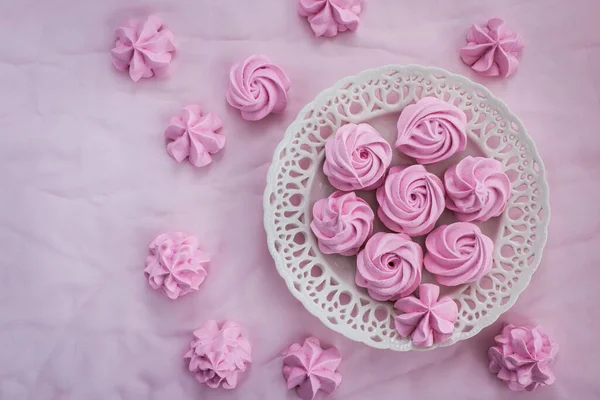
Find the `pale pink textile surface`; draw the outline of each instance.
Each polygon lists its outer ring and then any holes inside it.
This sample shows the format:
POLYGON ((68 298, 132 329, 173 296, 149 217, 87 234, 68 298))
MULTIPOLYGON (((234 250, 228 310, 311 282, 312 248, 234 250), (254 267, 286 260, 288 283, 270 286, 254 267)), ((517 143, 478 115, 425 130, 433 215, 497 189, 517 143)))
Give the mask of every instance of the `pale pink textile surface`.
POLYGON ((573 399, 599 399, 600 237, 600 2, 593 0, 417 1, 367 0, 358 30, 332 39, 315 39, 306 20, 297 15, 294 0, 168 0, 138 1, 21 0, 0 2, 0 118, 1 124, 0 173, 0 400, 222 399, 267 400, 294 399, 295 393, 285 391, 280 351, 312 334, 339 348, 344 358, 340 367, 344 380, 330 399, 573 399), (487 371, 487 349, 502 326, 500 321, 470 340, 433 352, 401 353, 374 350, 327 329, 289 294, 268 253, 263 227, 262 198, 272 152, 301 107, 342 77, 389 63, 418 63, 446 68, 484 83, 521 117, 545 161, 551 190, 552 217, 547 247, 542 262, 529 287, 503 321, 540 323, 561 345, 554 386, 515 396, 487 371), (193 331, 208 319, 232 319, 242 324, 253 345, 253 363, 235 391, 211 390, 195 382, 182 361, 193 331), (159 232, 180 230, 199 237, 214 261, 200 291, 173 302, 149 288, 142 272, 148 244, 159 232), (176 37, 178 48, 170 78, 133 83, 128 76, 115 70, 109 61, 114 29, 131 16, 144 16, 151 12, 161 16, 176 37), (225 101, 229 65, 255 53, 263 53, 286 71, 293 83, 287 110, 257 123, 246 122, 225 101), (512 29, 522 34, 527 45, 517 74, 507 80, 478 78, 458 57, 468 26, 495 16, 504 18, 512 29), (206 169, 176 163, 166 154, 163 133, 169 118, 191 102, 221 116, 228 145, 206 169))

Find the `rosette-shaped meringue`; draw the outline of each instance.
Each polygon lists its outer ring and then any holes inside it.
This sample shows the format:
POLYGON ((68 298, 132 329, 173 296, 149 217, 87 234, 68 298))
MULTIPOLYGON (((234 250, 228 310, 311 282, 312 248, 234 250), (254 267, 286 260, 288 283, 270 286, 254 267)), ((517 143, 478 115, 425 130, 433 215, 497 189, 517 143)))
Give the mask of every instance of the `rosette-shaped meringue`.
POLYGON ((425 169, 422 165, 413 165, 408 167, 396 166, 391 168, 384 184, 377 189, 376 197, 379 204, 378 215, 381 220, 390 230, 401 233, 405 233, 411 236, 419 236, 429 233, 444 210, 445 205, 443 184, 439 178, 425 169))
POLYGON ((371 126, 367 124, 348 124, 339 128, 334 136, 326 142, 325 150, 326 158, 323 169, 331 184, 336 188, 343 191, 362 190, 370 190, 375 189, 381 185, 385 178, 385 173, 391 162, 392 156, 392 149, 388 142, 371 126))
POLYGON ((154 289, 160 289, 169 299, 176 299, 193 291, 197 291, 207 275, 206 267, 211 259, 199 248, 198 238, 179 232, 161 234, 153 240, 149 247, 149 254, 146 260, 146 267, 144 271, 149 281, 150 286, 154 289))
POLYGON ((171 141, 167 145, 167 152, 178 162, 182 162, 186 157, 195 167, 201 167, 209 164, 213 161, 211 155, 218 152, 225 146, 225 136, 216 132, 223 126, 221 121, 214 113, 203 114, 199 105, 190 105, 185 107, 180 115, 172 117, 165 132, 165 138, 171 141))
POLYGON ((248 364, 252 363, 251 354, 251 347, 247 338, 242 335, 240 326, 235 322, 227 321, 222 324, 210 319, 200 328, 193 332, 195 337, 191 344, 191 349, 185 354, 184 359, 189 362, 189 370, 199 382, 203 383, 212 388, 217 388, 221 386, 226 389, 234 389, 238 383, 239 375, 245 371, 248 364))
POLYGON ((488 352, 490 372, 496 374, 498 378, 506 383, 512 391, 531 391, 539 386, 552 385, 555 381, 555 377, 550 367, 554 363, 558 350, 558 345, 538 326, 515 326, 507 323, 499 336, 495 337, 496 345, 490 348, 488 352))
POLYGON ((314 399, 318 391, 322 391, 328 394, 332 393, 341 383, 342 377, 336 370, 341 361, 341 356, 339 350, 335 347, 331 347, 325 350, 321 346, 319 339, 315 337, 310 337, 305 340, 303 344, 295 343, 288 348, 284 353, 284 360, 283 375, 286 380, 288 390, 296 387, 296 392, 301 399, 306 400, 310 400, 314 399))
POLYGON ((362 199, 356 196, 354 192, 345 193, 338 191, 331 194, 328 198, 317 201, 313 207, 313 220, 310 226, 318 240, 319 249, 326 254, 338 253, 345 256, 356 255, 363 244, 372 233, 373 229, 374 214, 369 205, 362 199))
POLYGON ((461 59, 475 71, 483 76, 497 76, 508 77, 516 71, 524 45, 522 38, 517 34, 513 33, 505 24, 503 20, 498 18, 492 18, 486 24, 480 25, 473 25, 469 30, 467 34, 467 45, 461 49, 460 53, 461 59))
POLYGON ((426 97, 406 107, 401 113, 397 123, 398 135, 395 146, 399 151, 415 159, 419 164, 432 164, 449 158, 456 153, 465 150, 467 142, 466 129, 467 118, 464 112, 455 106, 433 97, 426 97))
POLYGON ((451 167, 445 172, 444 181, 446 192, 446 207, 455 212, 458 220, 469 222, 473 221, 482 222, 494 217, 501 215, 511 194, 511 184, 507 175, 503 172, 502 165, 499 161, 489 158, 468 156, 455 165, 451 167))
POLYGON ((396 300, 409 295, 419 286, 421 280, 423 260, 423 253, 420 245, 412 241, 410 237, 404 234, 396 234, 379 232, 372 236, 368 241, 364 249, 358 254, 355 281, 358 286, 366 288, 371 298, 380 301, 396 300))
POLYGON ((424 259, 425 268, 434 275, 437 283, 447 286, 455 286, 476 281, 491 270, 493 262, 493 256, 494 242, 488 237, 474 224, 466 222, 458 222, 448 225, 443 225, 437 228, 427 236, 426 241, 427 254, 424 259))
POLYGON ((272 112, 277 113, 283 112, 287 104, 287 93, 292 83, 281 68, 273 64, 265 55, 253 55, 241 63, 235 64, 230 71, 230 83, 225 97, 231 106, 240 110, 244 120, 255 121, 262 119, 272 112))
POLYGON ((299 0, 298 5, 298 10, 300 15, 308 18, 311 28, 316 36, 334 37, 339 33, 347 30, 356 31, 359 21, 359 14, 361 13, 364 0, 299 0))
POLYGON ((150 16, 145 20, 132 20, 115 31, 117 38, 115 46, 111 51, 113 65, 119 70, 128 71, 132 80, 136 82, 143 78, 149 78, 155 75, 159 76, 165 73, 172 59, 172 54, 175 50, 173 33, 164 27, 161 19, 156 16, 150 16))
POLYGON ((432 284, 422 284, 418 289, 419 297, 412 296, 399 299, 395 304, 395 308, 403 313, 395 316, 395 326, 400 335, 405 338, 410 336, 415 347, 428 347, 432 345, 446 340, 450 338, 454 330, 454 323, 458 316, 458 308, 455 302, 450 298, 446 296, 439 298, 439 286, 432 284))

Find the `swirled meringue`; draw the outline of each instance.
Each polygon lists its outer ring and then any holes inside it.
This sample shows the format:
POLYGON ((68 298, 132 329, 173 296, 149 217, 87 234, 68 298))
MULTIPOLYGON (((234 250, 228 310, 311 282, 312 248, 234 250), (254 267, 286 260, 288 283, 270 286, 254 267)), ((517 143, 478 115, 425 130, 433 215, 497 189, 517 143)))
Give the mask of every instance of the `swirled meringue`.
POLYGON ((156 16, 150 16, 145 20, 134 20, 130 21, 115 31, 117 37, 115 47, 111 50, 112 64, 119 70, 128 71, 131 79, 136 82, 143 78, 149 78, 155 75, 159 76, 165 73, 172 59, 172 54, 175 50, 173 33, 164 27, 160 18, 156 16))
POLYGON ((457 222, 449 225, 443 225, 437 228, 427 236, 426 241, 427 254, 424 259, 425 268, 434 275, 437 283, 447 286, 455 286, 476 281, 492 269, 494 242, 482 232, 476 225, 466 222, 457 222))
POLYGON ((410 336, 415 347, 429 347, 436 343, 442 342, 450 338, 454 330, 454 323, 458 317, 458 308, 455 302, 450 298, 446 296, 439 298, 440 289, 437 285, 431 284, 421 284, 418 289, 419 297, 413 296, 402 298, 395 302, 394 307, 403 313, 395 316, 395 326, 400 335, 405 338, 410 336))
POLYGON ((207 275, 206 267, 211 259, 199 248, 199 242, 197 238, 180 232, 163 233, 155 238, 149 246, 149 254, 146 259, 146 267, 144 271, 152 288, 156 290, 160 289, 169 299, 176 299, 193 291, 197 291, 207 275))
POLYGON ((482 222, 494 217, 501 215, 511 194, 511 183, 507 175, 503 172, 502 165, 499 161, 489 158, 468 156, 455 165, 450 167, 445 173, 444 178, 446 193, 446 207, 455 212, 458 220, 469 222, 473 221, 482 222))
POLYGON ((199 382, 204 383, 211 388, 217 388, 221 386, 226 389, 234 389, 238 383, 239 375, 245 371, 248 364, 252 363, 251 354, 251 347, 247 338, 242 335, 240 326, 235 322, 227 321, 222 324, 210 319, 200 328, 193 332, 195 337, 191 344, 191 349, 185 354, 184 359, 189 361, 189 370, 199 382))
POLYGON ((398 135, 395 146, 399 151, 415 159, 419 164, 432 164, 449 158, 456 153, 465 150, 467 142, 466 129, 467 118, 464 112, 455 106, 433 97, 424 97, 415 104, 408 105, 401 113, 397 123, 398 135))
POLYGON ((503 20, 499 18, 491 18, 486 24, 480 25, 473 25, 469 30, 467 34, 467 45, 461 49, 460 53, 461 59, 475 71, 483 76, 498 76, 507 77, 511 75, 516 71, 524 45, 522 38, 517 34, 513 33, 505 24, 503 20))
POLYGON ((337 191, 325 199, 321 199, 314 204, 313 211, 313 220, 310 226, 318 241, 319 249, 326 254, 338 253, 345 256, 356 255, 363 244, 371 234, 373 230, 374 213, 366 202, 353 192, 346 193, 337 191))
POLYGON ((490 372, 496 374, 498 378, 506 383, 512 391, 531 391, 540 386, 550 385, 555 382, 555 377, 550 367, 554 362, 558 352, 558 346, 543 330, 540 326, 515 326, 511 324, 506 324, 500 335, 495 337, 496 345, 491 347, 488 352, 490 372))
POLYGON ((296 388, 297 395, 304 400, 313 400, 319 391, 330 394, 341 384, 342 377, 336 370, 341 361, 341 356, 339 350, 333 346, 324 350, 321 346, 319 339, 315 337, 310 337, 305 340, 303 344, 297 343, 292 344, 284 353, 284 361, 283 374, 287 384, 288 389, 296 388))
POLYGON ((298 5, 298 11, 300 15, 307 18, 312 30, 316 36, 334 37, 339 33, 347 30, 356 31, 359 21, 359 14, 361 13, 364 0, 299 0, 298 5))
POLYGON ((362 190, 370 190, 375 189, 383 183, 386 171, 391 162, 392 156, 391 146, 371 125, 364 124, 348 124, 339 128, 334 136, 326 142, 325 149, 326 158, 323 169, 331 184, 336 188, 343 191, 362 190))
POLYGON ((272 63, 265 55, 253 55, 241 63, 236 64, 231 68, 229 77, 230 81, 229 87, 226 93, 226 99, 231 106, 240 110, 244 120, 255 121, 262 119, 272 112, 277 113, 283 112, 287 104, 287 92, 291 86, 291 82, 283 70, 272 63))
POLYGON ((416 164, 408 167, 396 166, 391 168, 384 184, 377 189, 376 197, 379 204, 378 215, 387 228, 393 231, 407 234, 411 236, 419 236, 429 233, 444 210, 445 205, 443 184, 439 178, 425 169, 422 165, 416 164))
POLYGON ((397 234, 380 232, 373 235, 368 241, 364 249, 358 254, 355 281, 358 286, 366 288, 371 298, 380 301, 396 300, 409 295, 419 286, 421 280, 423 261, 423 253, 421 247, 405 234, 397 234))
POLYGON ((165 138, 171 141, 167 145, 167 152, 178 162, 182 162, 186 157, 195 167, 201 167, 209 164, 213 161, 211 155, 218 152, 225 146, 225 136, 216 133, 222 126, 221 120, 215 115, 211 113, 203 114, 199 105, 189 105, 183 109, 180 115, 172 117, 165 132, 165 138))

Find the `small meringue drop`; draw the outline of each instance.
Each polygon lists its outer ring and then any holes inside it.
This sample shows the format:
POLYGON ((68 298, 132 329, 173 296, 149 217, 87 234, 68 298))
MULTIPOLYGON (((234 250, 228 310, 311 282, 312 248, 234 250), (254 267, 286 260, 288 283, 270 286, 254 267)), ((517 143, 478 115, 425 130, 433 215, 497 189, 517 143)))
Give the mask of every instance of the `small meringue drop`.
POLYGON ((466 149, 467 142, 466 127, 467 119, 465 113, 455 106, 433 97, 424 97, 417 102, 406 107, 401 113, 397 123, 398 136, 394 146, 402 153, 414 158, 421 164, 433 164, 449 158, 453 155, 466 149))
POLYGON ((507 323, 500 334, 495 337, 495 345, 489 348, 488 354, 489 362, 489 371, 494 374, 507 385, 511 391, 532 391, 539 387, 553 384, 556 379, 551 367, 555 360, 558 353, 558 344, 552 340, 540 326, 517 326, 507 323))
POLYGON ((239 382, 240 375, 244 373, 251 362, 251 345, 247 338, 242 334, 240 325, 232 321, 226 321, 222 323, 213 320, 209 320, 201 327, 193 332, 194 338, 190 345, 190 349, 183 358, 188 362, 188 368, 198 381, 214 389, 221 387, 225 389, 235 389, 239 382))
POLYGON ((144 20, 131 20, 115 31, 117 38, 114 47, 111 51, 113 65, 119 70, 128 72, 131 79, 136 82, 143 78, 150 78, 154 76, 161 76, 166 73, 175 51, 174 37, 171 31, 165 28, 160 18, 153 15, 144 20))
POLYGON ((314 399, 319 391, 330 394, 340 385, 342 378, 337 369, 341 361, 341 356, 339 350, 333 346, 326 349, 323 349, 318 338, 314 337, 309 337, 302 343, 294 343, 283 353, 284 357, 283 362, 283 373, 288 389, 296 388, 296 392, 299 397, 304 400, 310 400, 314 399))
POLYGON ((298 0, 298 11, 300 15, 307 18, 312 30, 316 36, 333 37, 339 33, 349 30, 354 31, 358 28, 359 16, 362 10, 364 0, 298 0))
POLYGON ((483 76, 495 76, 508 77, 516 72, 524 46, 524 43, 521 37, 510 30, 502 19, 498 18, 491 18, 487 23, 480 25, 473 25, 469 30, 467 34, 467 45, 460 50, 460 56, 464 63, 470 66, 474 71, 483 76))
POLYGON ((271 62, 265 55, 253 55, 241 63, 236 64, 231 68, 229 78, 229 87, 226 92, 226 99, 231 106, 240 110, 243 119, 250 121, 259 121, 271 113, 281 113, 286 108, 288 100, 287 93, 291 86, 291 82, 283 70, 271 62))
POLYGON ((339 128, 334 136, 327 141, 325 147, 326 158, 323 169, 324 174, 328 177, 330 183, 336 188, 343 191, 362 190, 374 190, 384 182, 386 172, 392 160, 392 150, 390 145, 371 125, 364 124, 346 124, 339 128))
POLYGON ((318 241, 319 249, 325 254, 332 254, 336 253, 347 256, 356 255, 363 244, 373 232, 374 213, 367 202, 360 198, 353 192, 344 193, 338 190, 327 198, 317 201, 313 207, 313 220, 310 226, 318 241))

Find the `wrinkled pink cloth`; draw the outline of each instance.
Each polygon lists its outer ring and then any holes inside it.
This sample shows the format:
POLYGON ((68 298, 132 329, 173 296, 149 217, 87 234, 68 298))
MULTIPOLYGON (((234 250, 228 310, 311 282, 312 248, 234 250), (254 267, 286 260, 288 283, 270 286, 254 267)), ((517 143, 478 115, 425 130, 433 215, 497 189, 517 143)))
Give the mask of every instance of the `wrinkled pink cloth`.
POLYGON ((377 213, 382 222, 392 231, 407 234, 411 236, 419 236, 429 233, 434 227, 436 222, 443 212, 445 207, 444 190, 442 182, 438 177, 428 171, 421 165, 416 164, 407 167, 403 166, 395 166, 391 168, 384 184, 377 189, 376 195, 379 206, 377 213))
POLYGON ((501 215, 511 194, 511 181, 503 171, 502 163, 491 158, 467 156, 458 163, 447 169, 444 175, 444 183, 447 197, 446 202, 447 208, 455 212, 457 220, 471 222, 484 222, 491 218, 501 215))
POLYGON ((307 17, 312 30, 316 36, 334 37, 340 32, 348 30, 354 31, 358 28, 359 16, 362 10, 364 0, 298 0, 298 11, 301 16, 307 17))
POLYGON ((143 78, 164 75, 172 59, 172 54, 175 50, 172 32, 164 27, 160 18, 156 16, 150 16, 145 20, 133 20, 116 30, 117 39, 114 47, 111 51, 113 66, 122 71, 128 71, 132 80, 136 82, 143 78))
POLYGON ((366 201, 356 196, 354 192, 345 193, 337 190, 327 198, 317 201, 313 207, 313 219, 310 226, 318 241, 319 249, 326 254, 332 254, 336 253, 347 256, 356 255, 363 244, 373 232, 374 213, 366 201))
POLYGON ((365 287, 372 298, 381 301, 395 300, 409 295, 417 288, 421 281, 423 262, 423 252, 420 245, 412 241, 409 235, 378 232, 369 239, 365 247, 357 256, 355 281, 358 286, 365 287))
POLYGON ((440 162, 465 149, 467 144, 466 127, 467 118, 464 112, 455 106, 433 97, 426 97, 421 99, 415 104, 408 105, 401 113, 397 123, 398 135, 395 146, 399 151, 415 159, 419 164, 430 164, 440 162))
POLYGON ((516 71, 524 45, 523 41, 520 35, 514 33, 508 28, 503 20, 499 18, 491 18, 486 24, 478 25, 472 25, 467 34, 467 45, 461 49, 460 53, 461 59, 475 71, 483 76, 498 76, 507 77, 511 75, 516 71))
POLYGON ((400 299, 394 304, 395 308, 401 312, 395 319, 395 326, 399 333, 403 337, 410 337, 415 347, 428 347, 432 345, 446 340, 450 338, 454 330, 454 323, 458 316, 458 309, 456 303, 448 296, 439 297, 440 290, 438 286, 433 284, 422 284, 418 290, 418 296, 411 296, 400 299))
POLYGON ((211 163, 212 159, 211 155, 219 152, 224 146, 226 141, 225 136, 217 132, 223 126, 220 118, 212 113, 203 114, 201 107, 197 105, 189 105, 183 109, 180 115, 172 117, 165 132, 165 138, 170 141, 167 145, 167 151, 177 162, 181 162, 188 157, 190 162, 197 167, 202 167, 211 163))
POLYGON ((383 183, 388 168, 392 159, 392 150, 390 145, 371 125, 364 124, 347 124, 339 128, 333 137, 326 142, 325 149, 326 158, 323 169, 324 174, 328 177, 330 183, 336 188, 343 191, 362 190, 374 190, 383 183))
POLYGON ((499 335, 495 337, 496 345, 490 348, 488 354, 490 362, 489 367, 490 372, 496 374, 498 378, 506 383, 512 391, 531 391, 541 386, 552 385, 555 381, 555 377, 551 367, 554 362, 558 352, 558 345, 538 326, 515 326, 507 323, 499 335))
MULTIPOLYGON (((318 400, 589 400, 598 398, 600 305, 600 206, 600 153, 598 99, 600 95, 600 33, 597 22, 600 6, 598 0, 435 1, 366 0, 357 32, 341 34, 331 40, 314 37, 306 19, 298 15, 296 1, 268 0, 157 0, 139 1, 24 0, 0 2, 0 33, 4 40, 0 54, 0 119, 4 132, 0 152, 0 216, 2 299, 0 306, 0 400, 296 400, 295 391, 286 389, 279 351, 311 334, 338 348, 344 357, 339 368, 344 380, 335 392, 318 400), (371 348, 331 330, 304 308, 283 282, 267 249, 263 225, 263 195, 268 168, 283 134, 303 107, 344 77, 384 65, 416 63, 437 66, 482 83, 522 121, 542 157, 550 189, 551 219, 541 264, 517 302, 499 320, 470 339, 433 351, 401 353, 371 348), (487 351, 506 320, 519 325, 531 319, 540 324, 560 343, 560 355, 553 367, 557 382, 517 397, 487 369, 487 351), (240 323, 251 342, 253 362, 236 390, 212 389, 195 381, 181 358, 192 338, 189 333, 209 319, 231 319, 240 323), (168 79, 150 79, 135 84, 112 66, 109 55, 115 28, 131 18, 150 12, 160 15, 179 41, 168 79), (194 234, 212 259, 207 278, 198 291, 174 302, 151 290, 142 273, 149 243, 160 233, 175 230, 194 234), (262 53, 285 68, 294 83, 284 113, 249 124, 224 99, 230 66, 254 53, 262 53), (500 15, 526 39, 527 48, 517 73, 505 80, 480 77, 457 56, 469 25, 500 15), (166 154, 163 133, 169 118, 190 102, 222 117, 227 144, 211 165, 200 169, 178 164, 166 154)), ((390 114, 368 121, 391 141, 397 116, 390 114)), ((354 267, 334 270, 346 285, 354 284, 354 267)), ((470 155, 483 155, 474 147, 470 155)), ((327 256, 335 261, 351 258, 327 256)))
POLYGON ((291 82, 283 70, 269 60, 265 55, 253 55, 241 63, 236 64, 231 68, 229 78, 230 78, 229 87, 226 92, 226 99, 231 106, 240 110, 243 118, 249 121, 256 121, 264 118, 271 113, 281 113, 287 105, 287 93, 291 86, 291 82))
POLYGON ((191 349, 185 354, 184 359, 189 362, 189 370, 199 382, 204 383, 209 387, 214 389, 221 387, 228 389, 234 389, 238 384, 241 375, 252 361, 251 354, 251 346, 247 338, 242 335, 240 325, 231 321, 227 321, 222 324, 213 320, 209 320, 200 328, 194 331, 194 339, 191 343, 191 349))
POLYGON ((147 257, 146 262, 145 274, 149 281, 150 286, 154 289, 160 290, 171 299, 176 299, 193 291, 197 291, 207 276, 206 267, 211 259, 199 247, 199 240, 195 237, 179 232, 163 233, 153 240, 149 247, 150 253, 147 257))
POLYGON ((477 225, 466 222, 457 222, 452 224, 439 226, 427 236, 426 241, 427 254, 425 255, 424 264, 426 269, 435 276, 436 281, 440 284, 447 286, 456 286, 467 283, 473 282, 490 272, 493 262, 494 241, 482 233, 477 225))
POLYGON ((330 394, 339 386, 342 380, 341 374, 336 371, 341 361, 341 356, 339 350, 333 346, 326 349, 322 349, 319 339, 315 337, 310 337, 305 340, 303 344, 297 343, 292 344, 284 353, 283 365, 283 373, 288 389, 296 388, 296 392, 299 397, 304 400, 310 400, 314 399, 319 391, 330 394))

